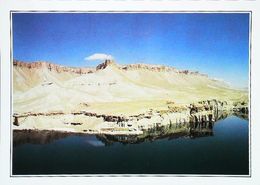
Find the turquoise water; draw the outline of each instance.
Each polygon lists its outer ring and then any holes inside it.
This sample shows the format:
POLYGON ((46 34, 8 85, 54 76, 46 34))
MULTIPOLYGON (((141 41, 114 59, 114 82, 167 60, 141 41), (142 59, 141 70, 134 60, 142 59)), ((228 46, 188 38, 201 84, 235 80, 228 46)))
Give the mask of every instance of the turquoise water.
POLYGON ((102 137, 93 135, 64 134, 60 134, 53 132, 41 134, 40 132, 31 134, 20 132, 19 134, 14 131, 13 164, 13 174, 18 175, 29 174, 33 175, 42 174, 214 174, 237 175, 245 175, 249 174, 249 166, 248 121, 234 116, 231 116, 225 119, 217 121, 213 126, 209 134, 197 135, 192 135, 182 134, 177 137, 173 136, 160 137, 160 139, 149 139, 132 144, 119 142, 116 139, 103 141, 102 137))

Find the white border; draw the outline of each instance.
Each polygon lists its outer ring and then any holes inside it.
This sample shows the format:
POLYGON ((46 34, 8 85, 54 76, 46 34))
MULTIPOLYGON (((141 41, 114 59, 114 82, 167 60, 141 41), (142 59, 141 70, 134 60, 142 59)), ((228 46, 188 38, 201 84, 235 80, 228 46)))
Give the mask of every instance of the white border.
MULTIPOLYGON (((64 13, 68 14, 73 13, 86 13, 95 14, 104 13, 111 14, 123 13, 127 14, 136 13, 148 14, 151 13, 174 14, 186 13, 193 14, 201 13, 206 14, 217 13, 221 14, 222 13, 240 13, 249 14, 249 23, 248 27, 249 31, 248 40, 249 38, 248 56, 249 54, 248 62, 248 66, 249 72, 248 70, 249 79, 248 83, 249 113, 249 130, 248 134, 249 146, 248 150, 249 154, 249 174, 245 175, 213 174, 57 174, 51 175, 53 174, 43 175, 12 175, 13 168, 12 170, 13 164, 12 166, 13 158, 13 140, 12 142, 13 136, 13 125, 10 121, 10 133, 11 137, 10 146, 11 150, 10 151, 10 171, 11 177, 72 177, 70 176, 77 177, 96 177, 105 176, 132 177, 144 176, 145 177, 163 177, 167 176, 172 177, 176 176, 181 177, 251 177, 251 147, 250 142, 251 138, 250 131, 250 104, 250 97, 251 91, 250 86, 251 58, 250 60, 251 50, 250 52, 251 46, 251 22, 252 12, 246 11, 242 12, 242 11, 203 11, 193 11, 195 12, 187 11, 174 11, 176 12, 170 11, 145 11, 147 12, 141 11, 140 12, 134 11, 75 11, 36 11, 10 11, 10 21, 12 24, 12 14, 27 13, 45 13, 47 14, 52 13, 56 14, 60 13, 64 13)), ((12 120, 13 110, 13 85, 12 81, 13 73, 13 66, 11 62, 10 66, 11 92, 11 111, 10 120, 12 120)), ((10 50, 11 51, 10 62, 13 61, 13 32, 12 25, 11 23, 10 28, 11 45, 10 50)))
POLYGON ((259 158, 260 154, 260 149, 259 145, 260 137, 258 133, 260 130, 260 121, 258 113, 260 112, 260 106, 257 101, 257 97, 260 93, 257 83, 257 78, 260 78, 258 72, 260 59, 258 50, 260 49, 259 45, 260 37, 257 35, 259 27, 260 14, 256 11, 260 4, 255 1, 194 1, 193 2, 181 1, 176 2, 164 1, 155 2, 147 0, 143 2, 117 2, 113 1, 107 2, 103 1, 101 2, 92 0, 91 2, 84 2, 80 0, 76 1, 74 0, 63 2, 57 1, 37 0, 9 0, 11 1, 0 2, 0 28, 1 64, 1 125, 0 172, 1 184, 55 184, 59 183, 66 184, 81 184, 85 183, 96 184, 113 184, 117 183, 124 184, 136 183, 141 184, 145 183, 154 184, 170 184, 174 183, 181 184, 248 184, 260 184, 260 179, 258 174, 260 174, 260 162, 259 158), (177 11, 181 10, 192 11, 200 10, 209 11, 215 10, 230 11, 252 11, 253 17, 252 31, 251 70, 251 100, 251 130, 252 140, 251 144, 252 148, 251 152, 252 168, 251 178, 229 177, 166 177, 162 178, 158 177, 133 177, 129 178, 125 177, 75 177, 18 177, 16 178, 10 177, 10 147, 10 124, 10 109, 10 64, 5 61, 10 61, 10 47, 9 30, 10 26, 9 19, 9 10, 29 10, 31 9, 38 10, 58 10, 65 11, 73 9, 75 11, 84 9, 86 11, 105 11, 109 10, 118 11, 126 10, 133 11, 147 10, 156 11, 177 11))

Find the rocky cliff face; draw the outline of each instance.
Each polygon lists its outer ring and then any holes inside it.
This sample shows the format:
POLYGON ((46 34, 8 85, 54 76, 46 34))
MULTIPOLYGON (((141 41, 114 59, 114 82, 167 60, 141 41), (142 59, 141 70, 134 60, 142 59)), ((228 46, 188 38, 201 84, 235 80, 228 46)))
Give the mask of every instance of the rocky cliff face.
POLYGON ((96 71, 106 69, 109 65, 110 67, 112 66, 118 69, 126 71, 141 70, 146 70, 156 72, 173 72, 181 74, 189 74, 206 76, 208 76, 204 74, 200 74, 198 71, 180 70, 175 69, 177 68, 166 66, 161 65, 143 64, 137 64, 121 65, 117 64, 114 60, 106 60, 95 68, 91 68, 81 67, 83 68, 77 67, 67 67, 47 62, 43 61, 38 61, 29 63, 16 60, 13 61, 13 66, 24 68, 33 69, 39 69, 46 68, 50 70, 51 71, 55 71, 58 73, 65 72, 69 72, 79 74, 83 74, 92 73, 96 71))
POLYGON ((43 61, 40 61, 29 63, 16 60, 13 61, 13 66, 23 68, 35 69, 39 69, 46 68, 50 70, 50 71, 54 71, 58 73, 67 72, 75 73, 80 74, 84 74, 91 73, 96 69, 90 68, 85 68, 67 67, 58 65, 43 61))
POLYGON ((114 60, 104 60, 106 61, 100 64, 96 67, 96 70, 101 70, 107 68, 109 66, 113 66, 118 67, 114 60))
POLYGON ((176 68, 167 66, 159 65, 143 64, 128 64, 130 65, 120 66, 120 69, 128 71, 129 70, 147 70, 157 72, 173 72, 181 74, 189 74, 198 75, 207 76, 206 74, 202 74, 197 71, 183 70, 177 70, 176 68))
MULTIPOLYGON (((242 110, 240 105, 235 106, 224 101, 219 101, 214 99, 212 100, 207 100, 187 105, 177 106, 173 104, 165 110, 151 110, 141 114, 128 116, 120 116, 101 114, 83 111, 67 113, 61 112, 39 113, 34 113, 30 112, 18 115, 19 114, 13 114, 13 124, 18 127, 26 123, 28 119, 36 119, 51 118, 55 120, 59 119, 62 120, 61 127, 67 126, 71 128, 78 127, 82 127, 82 130, 78 130, 78 132, 87 133, 93 133, 113 135, 118 131, 123 129, 125 134, 142 134, 151 130, 166 127, 173 127, 172 131, 175 133, 184 131, 190 134, 198 129, 204 129, 213 124, 218 120, 223 119, 229 115, 243 113, 243 119, 248 119, 248 112, 247 105, 243 105, 242 110), (87 129, 83 126, 88 118, 102 123, 100 127, 97 130, 87 129), (73 114, 74 118, 82 118, 73 120, 73 123, 70 119, 73 114), (177 130, 182 126, 183 130, 177 130), (109 126, 107 125, 113 125, 113 127, 109 126)), ((33 128, 29 127, 27 128, 31 129, 33 128)))
POLYGON ((14 91, 13 96, 13 125, 17 129, 60 130, 85 133, 128 134, 140 134, 144 131, 158 127, 173 125, 177 126, 187 123, 198 125, 198 123, 208 124, 219 119, 219 113, 226 111, 231 111, 244 118, 248 117, 248 96, 247 92, 242 91, 230 88, 223 82, 214 80, 210 78, 202 76, 200 73, 186 70, 178 70, 174 68, 160 65, 140 64, 121 65, 117 64, 112 60, 108 60, 94 68, 75 68, 62 66, 46 62, 40 62, 28 63, 15 60, 13 63, 13 87, 14 91))
POLYGON ((175 68, 166 66, 158 65, 141 64, 140 64, 128 64, 130 65, 121 66, 121 69, 126 70, 140 70, 138 69, 147 70, 158 72, 167 72, 174 71, 176 72, 177 70, 175 68))

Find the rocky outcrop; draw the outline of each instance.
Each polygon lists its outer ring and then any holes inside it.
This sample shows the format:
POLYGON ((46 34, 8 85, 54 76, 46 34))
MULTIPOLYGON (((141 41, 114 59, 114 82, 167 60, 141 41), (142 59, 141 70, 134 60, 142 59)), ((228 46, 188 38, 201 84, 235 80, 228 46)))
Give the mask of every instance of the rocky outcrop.
POLYGON ((100 64, 96 67, 96 70, 101 70, 107 68, 109 66, 116 66, 117 68, 117 65, 114 60, 104 60, 106 61, 100 64))
POLYGON ((60 115, 64 115, 65 113, 61 111, 53 111, 55 112, 40 113, 34 113, 30 112, 22 113, 23 114, 14 113, 13 117, 16 118, 28 117, 33 116, 47 116, 60 115))
POLYGON ((128 64, 130 65, 121 66, 120 69, 125 70, 139 70, 139 69, 152 71, 157 72, 165 72, 176 71, 176 69, 175 68, 161 65, 157 65, 141 64, 128 64))
POLYGON ((189 75, 199 75, 208 77, 207 76, 207 75, 199 73, 198 71, 180 70, 178 70, 173 67, 165 66, 161 65, 143 64, 137 64, 121 65, 117 64, 114 60, 106 60, 95 68, 93 68, 67 67, 51 63, 43 61, 29 62, 24 62, 16 60, 13 61, 13 65, 14 67, 18 67, 32 69, 38 69, 47 68, 48 70, 58 72, 56 73, 69 72, 79 74, 84 74, 93 73, 99 70, 102 70, 108 67, 108 66, 112 66, 120 70, 128 71, 135 70, 147 70, 155 72, 175 72, 179 74, 189 75))
MULTIPOLYGON (((112 124, 114 126, 110 128, 100 128, 100 131, 105 132, 103 133, 112 132, 119 128, 126 129, 129 131, 146 131, 155 128, 167 126, 172 126, 177 127, 188 123, 196 127, 199 126, 207 125, 216 121, 222 119, 231 114, 240 115, 240 117, 244 118, 248 117, 248 112, 247 105, 243 104, 244 107, 241 107, 241 104, 236 104, 236 106, 225 101, 219 101, 214 99, 212 100, 208 100, 186 105, 174 105, 168 106, 168 109, 164 110, 150 110, 144 113, 136 115, 126 116, 120 116, 100 114, 85 111, 73 112, 69 113, 59 112, 37 113, 28 112, 21 114, 13 114, 13 124, 19 127, 20 123, 20 119, 24 121, 28 117, 37 117, 48 116, 59 119, 64 118, 66 121, 66 116, 71 115, 76 116, 87 117, 91 117, 92 119, 99 120, 106 125, 112 124)), ((68 122, 68 120, 63 123, 68 124, 75 126, 81 125, 85 122, 68 122)))
POLYGON ((138 125, 138 129, 143 130, 151 129, 151 128, 164 126, 171 125, 179 125, 187 123, 197 124, 206 123, 212 123, 220 119, 222 119, 226 116, 233 113, 233 106, 224 101, 218 101, 214 99, 212 100, 203 101, 185 106, 178 106, 168 107, 168 109, 159 111, 151 110, 143 114, 135 115, 129 117, 128 121, 117 122, 120 127, 128 127, 134 125, 138 125))
POLYGON ((32 63, 19 61, 18 60, 14 60, 13 62, 13 66, 16 67, 26 68, 31 69, 41 69, 46 68, 50 71, 54 71, 58 73, 67 72, 79 74, 83 74, 92 73, 96 70, 93 68, 83 68, 71 67, 67 67, 43 61, 31 62, 32 63))
POLYGON ((147 70, 155 72, 176 72, 174 73, 189 75, 187 74, 193 75, 197 75, 204 76, 208 77, 208 75, 199 73, 198 71, 182 70, 177 70, 176 68, 167 66, 160 65, 144 64, 128 64, 130 65, 120 66, 121 71, 122 70, 127 70, 125 71, 134 70, 147 70))
POLYGON ((183 70, 177 70, 177 73, 182 74, 189 75, 187 74, 194 75, 198 75, 208 77, 208 75, 200 73, 197 71, 183 70))
POLYGON ((233 105, 233 109, 234 115, 243 119, 247 119, 248 121, 249 117, 248 116, 249 112, 248 103, 243 101, 244 102, 234 102, 233 105))

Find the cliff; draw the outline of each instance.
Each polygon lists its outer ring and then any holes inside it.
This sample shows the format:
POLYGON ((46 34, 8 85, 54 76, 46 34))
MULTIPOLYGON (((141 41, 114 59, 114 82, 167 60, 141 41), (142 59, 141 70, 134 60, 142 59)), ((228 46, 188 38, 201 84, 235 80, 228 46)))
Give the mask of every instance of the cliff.
POLYGON ((16 67, 23 68, 27 68, 32 70, 41 69, 45 68, 51 71, 54 71, 58 73, 67 72, 79 74, 85 74, 93 72, 96 69, 92 68, 85 68, 67 67, 51 63, 43 61, 39 61, 28 63, 30 62, 24 62, 16 60, 13 61, 13 66, 16 67))
POLYGON ((13 62, 13 66, 22 68, 35 69, 41 69, 45 68, 51 70, 49 71, 54 71, 58 73, 67 72, 79 74, 83 74, 92 73, 99 70, 105 69, 110 66, 110 67, 114 67, 121 70, 125 71, 134 70, 146 70, 156 72, 173 72, 181 74, 190 74, 206 76, 208 76, 204 74, 200 74, 198 71, 182 70, 177 70, 176 68, 167 66, 160 65, 146 64, 135 64, 121 65, 117 64, 114 60, 106 60, 102 63, 98 65, 94 68, 88 67, 67 67, 43 61, 27 62, 20 61, 18 60, 14 60, 13 62))
POLYGON ((152 108, 168 106, 166 101, 172 101, 178 104, 197 102, 201 100, 215 99, 223 101, 234 101, 243 100, 247 101, 247 92, 234 89, 222 81, 215 80, 197 72, 186 70, 179 70, 172 67, 159 65, 141 64, 137 64, 121 65, 111 60, 107 60, 103 63, 99 64, 96 68, 83 68, 67 67, 47 62, 35 62, 31 63, 14 60, 13 67, 14 110, 19 113, 32 111, 39 112, 58 111, 85 110, 98 113, 127 114, 142 112, 152 108))
POLYGON ((186 70, 178 70, 172 67, 159 65, 141 64, 137 64, 121 65, 112 60, 107 60, 100 64, 95 68, 78 68, 61 66, 47 62, 38 62, 28 63, 15 60, 13 64, 13 122, 15 129, 21 130, 26 129, 49 130, 53 130, 82 133, 99 134, 143 134, 143 132, 156 127, 174 125, 177 127, 181 124, 188 123, 193 124, 214 122, 219 119, 219 115, 223 111, 235 112, 238 116, 247 118, 248 113, 248 92, 234 89, 222 81, 215 80, 197 72, 186 70))

